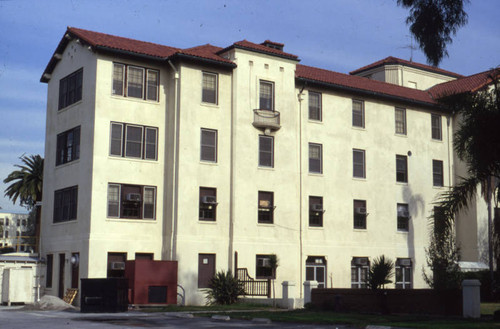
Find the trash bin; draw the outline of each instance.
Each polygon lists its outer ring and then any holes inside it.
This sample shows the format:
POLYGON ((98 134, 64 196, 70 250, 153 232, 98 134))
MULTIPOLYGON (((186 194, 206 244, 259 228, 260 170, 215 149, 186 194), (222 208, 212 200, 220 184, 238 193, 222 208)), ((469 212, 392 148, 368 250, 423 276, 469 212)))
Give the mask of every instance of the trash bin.
POLYGON ((124 278, 109 278, 103 279, 100 278, 96 279, 81 279, 81 313, 107 313, 126 312, 128 308, 128 279, 124 278))

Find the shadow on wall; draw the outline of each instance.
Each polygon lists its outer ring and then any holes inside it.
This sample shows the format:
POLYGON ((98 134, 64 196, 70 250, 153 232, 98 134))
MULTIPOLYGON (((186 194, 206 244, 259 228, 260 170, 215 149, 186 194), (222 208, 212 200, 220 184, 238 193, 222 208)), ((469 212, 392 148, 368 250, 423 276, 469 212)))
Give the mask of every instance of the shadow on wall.
POLYGON ((415 225, 414 223, 417 218, 422 217, 427 221, 427 216, 425 216, 425 203, 423 197, 419 194, 414 194, 412 190, 408 185, 403 190, 403 199, 404 203, 408 204, 409 211, 411 216, 409 222, 407 243, 408 251, 408 257, 412 259, 414 265, 413 266, 414 274, 417 267, 415 260, 415 225))

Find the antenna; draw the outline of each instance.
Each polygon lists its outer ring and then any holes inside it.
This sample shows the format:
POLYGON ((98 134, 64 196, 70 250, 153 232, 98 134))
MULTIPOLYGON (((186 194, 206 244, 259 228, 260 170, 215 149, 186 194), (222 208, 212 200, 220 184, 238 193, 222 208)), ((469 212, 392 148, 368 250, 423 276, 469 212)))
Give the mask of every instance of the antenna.
POLYGON ((412 35, 406 35, 406 37, 410 37, 410 45, 402 46, 404 47, 399 47, 401 50, 401 48, 406 49, 410 49, 410 62, 414 61, 413 60, 413 51, 417 49, 414 45, 413 43, 414 39, 412 35))

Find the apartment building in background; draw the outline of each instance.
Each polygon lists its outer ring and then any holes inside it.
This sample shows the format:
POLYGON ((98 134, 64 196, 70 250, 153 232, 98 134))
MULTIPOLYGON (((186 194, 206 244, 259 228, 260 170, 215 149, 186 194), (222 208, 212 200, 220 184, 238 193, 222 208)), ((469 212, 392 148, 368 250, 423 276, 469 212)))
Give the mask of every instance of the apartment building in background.
MULTIPOLYGON (((204 304, 204 290, 215 271, 245 269, 253 279, 270 278, 269 258, 272 253, 280 258, 275 280, 296 282, 296 298, 302 297, 302 281, 316 280, 321 287, 366 288, 367 271, 374 258, 383 254, 396 262, 395 288, 425 288, 421 272, 426 267, 425 250, 429 242, 429 219, 437 196, 452 186, 463 168, 453 151, 452 138, 457 119, 437 102, 442 95, 456 92, 472 78, 429 66, 390 57, 347 74, 339 73, 300 64, 298 56, 285 52, 283 44, 268 41, 258 44, 243 40, 224 48, 208 45, 182 49, 68 27, 40 80, 48 85, 41 251, 47 265, 45 293, 62 296, 66 288, 79 288, 79 278, 99 278, 122 275, 126 259, 177 260, 179 284, 185 289, 187 304, 204 304)), ((478 206, 457 220, 457 233, 464 261, 479 262, 486 216, 485 207, 478 206)))
POLYGON ((23 233, 25 233, 27 229, 28 214, 0 212, 0 248, 13 248, 14 251, 22 252, 30 250, 29 246, 24 244, 23 239, 23 233))

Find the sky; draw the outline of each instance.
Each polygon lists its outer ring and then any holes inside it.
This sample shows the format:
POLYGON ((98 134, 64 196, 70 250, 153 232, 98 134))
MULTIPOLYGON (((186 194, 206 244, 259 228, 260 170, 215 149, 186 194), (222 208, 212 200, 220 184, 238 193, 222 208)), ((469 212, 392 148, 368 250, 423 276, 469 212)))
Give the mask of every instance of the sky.
MULTIPOLYGON (((45 119, 47 86, 39 80, 56 47, 69 26, 182 48, 186 48, 209 43, 216 46, 225 47, 244 39, 258 44, 267 39, 285 44, 285 51, 299 56, 302 64, 346 73, 389 56, 425 63, 426 59, 420 50, 411 50, 412 39, 405 21, 409 11, 396 5, 396 0, 248 0, 244 1, 218 0, 162 0, 0 0, 0 119, 3 123, 0 132, 0 211, 13 212, 26 212, 25 208, 19 207, 3 196, 6 185, 2 182, 20 161, 22 154, 44 154, 45 119)), ((465 75, 481 72, 500 65, 500 26, 498 22, 499 0, 472 0, 465 7, 469 17, 467 25, 459 30, 448 49, 449 55, 439 66, 444 69, 465 75)))

